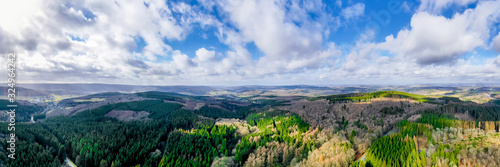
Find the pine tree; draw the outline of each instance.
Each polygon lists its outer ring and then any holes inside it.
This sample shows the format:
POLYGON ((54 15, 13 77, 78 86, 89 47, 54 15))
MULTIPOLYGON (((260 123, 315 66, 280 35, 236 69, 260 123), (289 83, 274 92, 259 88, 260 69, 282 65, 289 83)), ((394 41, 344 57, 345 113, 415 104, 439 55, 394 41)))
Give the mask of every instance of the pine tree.
POLYGON ((159 167, 163 167, 167 165, 167 157, 168 156, 164 155, 161 160, 158 166, 159 167))
POLYGON ((220 151, 223 152, 227 151, 226 150, 227 144, 227 140, 224 138, 222 142, 220 151))
POLYGON ((355 135, 356 135, 355 130, 352 130, 350 136, 350 142, 353 143, 354 143, 354 139, 355 135))

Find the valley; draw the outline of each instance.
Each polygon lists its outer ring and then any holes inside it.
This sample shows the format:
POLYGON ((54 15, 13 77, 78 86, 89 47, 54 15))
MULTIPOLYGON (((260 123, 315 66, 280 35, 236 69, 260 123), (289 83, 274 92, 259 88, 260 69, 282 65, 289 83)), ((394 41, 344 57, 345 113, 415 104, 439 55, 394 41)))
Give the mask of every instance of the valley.
MULTIPOLYGON (((16 128, 18 159, 8 160, 6 148, 8 139, 7 122, 0 122, 0 165, 5 166, 29 166, 34 162, 40 166, 98 166, 103 167, 136 166, 324 166, 500 166, 500 106, 496 104, 499 87, 455 87, 411 86, 379 87, 373 86, 341 87, 287 86, 278 87, 249 86, 225 88, 194 87, 167 92, 138 87, 134 90, 115 92, 102 91, 84 95, 61 93, 70 91, 41 90, 31 93, 28 87, 22 95, 22 100, 18 100, 18 108, 16 128), (467 100, 472 96, 480 98, 481 94, 488 94, 485 100, 467 100)), ((6 109, 1 108, 1 120, 7 120, 6 109)))

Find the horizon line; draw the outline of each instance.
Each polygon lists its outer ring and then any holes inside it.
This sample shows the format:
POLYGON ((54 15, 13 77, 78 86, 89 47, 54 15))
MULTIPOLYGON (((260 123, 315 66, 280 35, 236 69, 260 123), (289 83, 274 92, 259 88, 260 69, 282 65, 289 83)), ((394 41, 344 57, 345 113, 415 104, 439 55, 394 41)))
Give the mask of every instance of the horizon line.
MULTIPOLYGON (((297 86, 304 86, 327 87, 332 87, 339 86, 343 87, 354 86, 433 86, 437 85, 446 86, 472 86, 481 85, 500 86, 500 83, 428 83, 406 84, 292 84, 288 85, 284 84, 268 85, 263 84, 263 85, 256 84, 240 85, 237 84, 233 85, 189 85, 188 84, 184 85, 177 84, 173 85, 152 85, 130 84, 104 83, 49 83, 45 82, 41 83, 24 83, 16 83, 16 85, 51 85, 49 84, 58 85, 56 84, 65 85, 110 85, 133 86, 140 86, 149 87, 147 86, 156 87, 173 87, 177 86, 200 87, 235 87, 258 86, 297 86)), ((0 85, 4 83, 6 87, 7 82, 0 82, 0 85)), ((0 86, 1 88, 5 86, 0 86)))

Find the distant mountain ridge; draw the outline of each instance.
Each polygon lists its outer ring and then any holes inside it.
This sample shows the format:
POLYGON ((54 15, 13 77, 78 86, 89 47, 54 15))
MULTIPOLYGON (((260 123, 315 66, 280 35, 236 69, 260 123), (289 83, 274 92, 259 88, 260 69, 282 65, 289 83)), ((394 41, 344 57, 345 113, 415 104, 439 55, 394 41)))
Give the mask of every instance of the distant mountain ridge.
MULTIPOLYGON (((30 88, 17 87, 16 90, 16 95, 19 96, 49 96, 50 94, 50 92, 47 92, 43 90, 29 89, 30 88)), ((7 92, 10 87, 8 87, 0 86, 0 96, 6 96, 7 94, 7 92)))
POLYGON ((324 86, 295 85, 283 86, 261 86, 257 85, 243 86, 228 87, 218 86, 183 86, 179 85, 173 86, 152 86, 130 85, 108 84, 18 84, 18 87, 22 87, 35 90, 43 90, 43 91, 61 95, 65 94, 80 95, 84 95, 100 93, 107 92, 124 92, 129 93, 151 91, 170 92, 186 94, 191 95, 205 95, 213 91, 224 91, 243 92, 253 90, 258 90, 262 91, 271 90, 282 89, 289 90, 298 89, 321 90, 332 90, 332 88, 324 86))
MULTIPOLYGON (((166 86, 144 85, 97 84, 53 84, 49 83, 31 84, 22 83, 16 85, 19 96, 35 96, 62 95, 81 96, 109 92, 132 93, 152 91, 169 92, 195 96, 217 96, 232 97, 260 95, 273 95, 282 96, 288 94, 298 96, 309 96, 332 95, 356 93, 367 93, 379 91, 387 91, 391 90, 416 94, 439 95, 455 95, 459 96, 463 99, 471 98, 475 98, 473 94, 481 95, 484 102, 489 95, 493 100, 496 95, 500 94, 500 86, 493 86, 489 87, 484 85, 478 85, 471 87, 443 86, 431 85, 406 85, 386 86, 370 85, 348 86, 325 86, 303 85, 265 86, 261 85, 231 86, 190 86, 180 85, 166 86)), ((7 91, 7 87, 0 87, 4 91, 0 92, 0 96, 4 96, 7 91)))

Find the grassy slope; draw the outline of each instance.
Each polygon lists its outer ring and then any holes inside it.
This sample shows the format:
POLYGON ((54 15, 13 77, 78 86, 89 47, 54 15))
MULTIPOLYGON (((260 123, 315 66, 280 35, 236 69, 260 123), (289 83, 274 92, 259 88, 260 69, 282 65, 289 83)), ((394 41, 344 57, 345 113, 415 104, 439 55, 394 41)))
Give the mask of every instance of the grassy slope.
POLYGON ((404 92, 394 91, 377 91, 379 92, 363 93, 356 93, 348 94, 336 95, 324 96, 323 98, 327 99, 331 101, 359 101, 385 97, 388 98, 405 98, 412 99, 419 102, 429 102, 429 98, 427 96, 408 93, 404 92))

